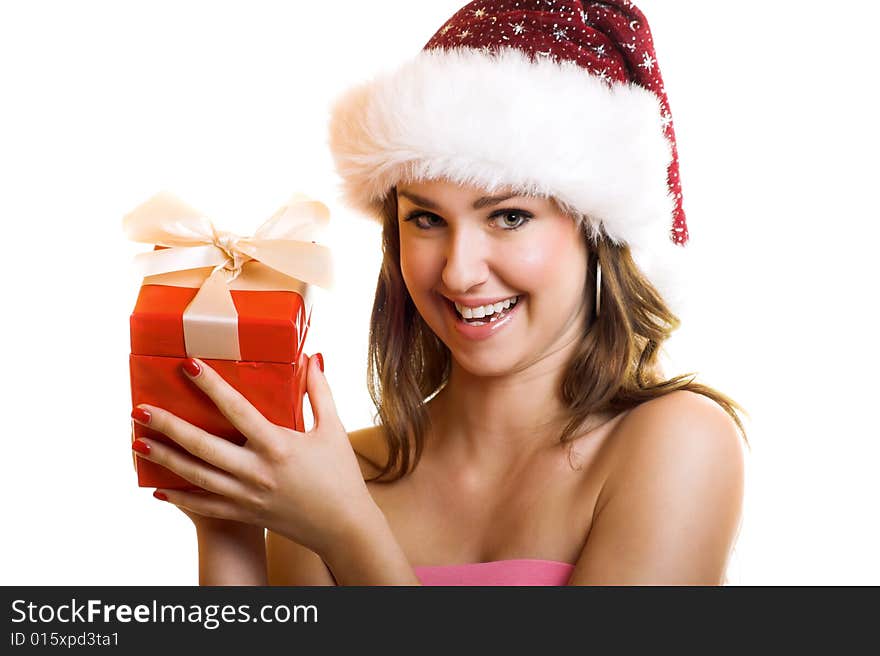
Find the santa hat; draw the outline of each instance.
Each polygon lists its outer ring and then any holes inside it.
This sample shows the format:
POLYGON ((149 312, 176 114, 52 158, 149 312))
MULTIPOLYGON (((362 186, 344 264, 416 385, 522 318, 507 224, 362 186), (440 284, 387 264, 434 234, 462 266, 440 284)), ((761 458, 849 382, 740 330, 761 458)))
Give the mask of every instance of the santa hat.
POLYGON ((638 268, 673 307, 680 299, 682 246, 688 241, 672 119, 649 28, 644 15, 628 0, 475 0, 460 10, 442 26, 416 57, 395 70, 349 90, 335 102, 331 114, 329 143, 342 183, 343 198, 355 209, 379 219, 384 198, 396 184, 437 177, 484 188, 490 193, 507 186, 522 194, 556 198, 564 208, 582 216, 591 233, 602 232, 611 242, 628 245, 638 268))

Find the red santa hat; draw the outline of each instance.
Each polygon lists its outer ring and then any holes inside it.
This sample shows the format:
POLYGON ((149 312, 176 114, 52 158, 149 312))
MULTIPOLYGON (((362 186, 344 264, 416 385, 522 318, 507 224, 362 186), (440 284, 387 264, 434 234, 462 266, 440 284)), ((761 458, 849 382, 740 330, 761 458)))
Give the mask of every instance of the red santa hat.
POLYGON ((438 178, 478 186, 492 193, 507 186, 522 194, 555 198, 566 210, 583 219, 591 235, 600 232, 613 243, 628 245, 639 269, 672 306, 680 297, 681 259, 688 236, 680 186, 677 150, 671 114, 647 20, 628 0, 474 0, 451 17, 417 56, 397 69, 347 91, 332 105, 329 143, 342 183, 343 198, 355 209, 378 218, 387 193, 399 183, 438 178))

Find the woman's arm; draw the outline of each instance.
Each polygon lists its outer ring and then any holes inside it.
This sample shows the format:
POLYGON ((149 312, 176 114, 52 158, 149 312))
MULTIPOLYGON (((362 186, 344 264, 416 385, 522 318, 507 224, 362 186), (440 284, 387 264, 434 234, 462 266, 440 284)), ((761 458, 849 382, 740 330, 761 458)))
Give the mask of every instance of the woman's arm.
POLYGON ((184 508, 178 507, 193 523, 196 530, 198 549, 198 577, 200 586, 261 586, 267 584, 267 565, 265 540, 263 528, 239 522, 200 515, 184 508))
POLYGON ((336 582, 323 560, 314 552, 303 546, 269 530, 267 534, 266 547, 268 562, 268 586, 335 586, 336 582))
POLYGON ((263 528, 226 520, 214 520, 210 518, 201 518, 195 523, 198 542, 199 572, 199 586, 260 586, 267 585, 267 566, 265 532, 263 528))
POLYGON ((377 505, 373 504, 369 510, 362 513, 353 521, 346 538, 336 541, 328 553, 323 554, 323 558, 339 585, 367 585, 382 586, 399 585, 416 586, 421 584, 381 510, 377 505))
POLYGON ((744 486, 744 461, 741 439, 732 420, 719 406, 707 398, 690 392, 675 392, 635 408, 620 425, 615 459, 597 504, 593 523, 581 556, 568 584, 572 585, 723 585, 727 563, 739 530, 744 486))
POLYGON ((323 558, 307 548, 284 537, 269 531, 267 540, 269 585, 292 586, 377 585, 420 585, 402 550, 389 529, 386 534, 380 524, 376 533, 371 533, 366 529, 362 535, 353 535, 351 540, 340 541, 337 549, 323 558))

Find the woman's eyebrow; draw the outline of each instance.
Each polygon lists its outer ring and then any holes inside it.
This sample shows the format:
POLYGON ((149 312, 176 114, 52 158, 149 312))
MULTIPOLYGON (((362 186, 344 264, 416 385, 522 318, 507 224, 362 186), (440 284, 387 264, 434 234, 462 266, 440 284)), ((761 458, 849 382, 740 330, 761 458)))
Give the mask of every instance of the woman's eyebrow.
MULTIPOLYGON (((487 206, 496 204, 518 196, 514 193, 504 195, 481 197, 473 203, 473 209, 480 209, 487 206)), ((398 191, 398 194, 419 205, 436 210, 440 209, 437 204, 430 200, 407 191, 398 191)))

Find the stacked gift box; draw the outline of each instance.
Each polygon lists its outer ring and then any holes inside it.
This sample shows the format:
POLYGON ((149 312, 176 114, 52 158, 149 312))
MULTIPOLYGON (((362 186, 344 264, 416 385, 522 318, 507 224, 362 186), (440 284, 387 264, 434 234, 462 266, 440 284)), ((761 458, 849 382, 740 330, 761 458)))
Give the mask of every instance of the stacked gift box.
MULTIPOLYGON (((311 240, 330 218, 325 206, 298 194, 256 232, 253 238, 240 238, 216 231, 202 215, 165 192, 154 197, 126 216, 125 227, 131 239, 156 244, 153 252, 139 255, 143 269, 151 274, 145 276, 130 320, 131 340, 130 370, 133 407, 143 403, 159 407, 211 433, 242 445, 247 441, 183 372, 181 366, 189 356, 202 359, 255 406, 272 423, 304 431, 303 404, 308 359, 303 350, 311 316, 310 284, 330 284, 329 251, 311 240)), ((190 489, 197 487, 154 462, 135 458, 139 486, 190 489)), ((132 440, 143 436, 177 447, 168 437, 134 421, 132 440)))

